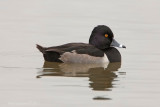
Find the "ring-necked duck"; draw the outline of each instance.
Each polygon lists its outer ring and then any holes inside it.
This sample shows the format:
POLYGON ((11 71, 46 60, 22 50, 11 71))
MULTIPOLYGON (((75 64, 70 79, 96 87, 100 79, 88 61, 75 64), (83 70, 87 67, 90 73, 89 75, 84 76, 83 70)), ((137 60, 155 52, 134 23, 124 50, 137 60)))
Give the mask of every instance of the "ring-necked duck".
POLYGON ((118 43, 114 38, 114 36, 110 28, 104 25, 98 25, 98 26, 94 28, 92 32, 89 40, 89 44, 85 43, 70 43, 58 46, 48 47, 43 47, 37 44, 37 48, 38 48, 41 53, 42 51, 45 60, 51 62, 55 62, 74 63, 100 63, 117 62, 121 62, 121 56, 118 50, 115 48, 113 47, 126 48, 125 46, 118 43))

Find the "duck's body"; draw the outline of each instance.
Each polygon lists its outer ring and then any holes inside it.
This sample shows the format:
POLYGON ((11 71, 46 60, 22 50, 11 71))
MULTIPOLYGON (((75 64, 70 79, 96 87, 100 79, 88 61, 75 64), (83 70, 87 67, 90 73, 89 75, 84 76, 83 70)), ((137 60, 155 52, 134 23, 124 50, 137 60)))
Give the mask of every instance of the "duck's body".
MULTIPOLYGON (((37 45, 37 47, 43 54, 45 61, 54 62, 74 63, 100 63, 117 62, 121 62, 121 56, 119 52, 116 48, 112 47, 110 47, 112 42, 113 37, 110 33, 106 32, 104 34, 108 33, 108 35, 109 37, 104 41, 104 37, 103 40, 101 36, 98 32, 98 36, 94 36, 97 34, 95 34, 97 29, 95 28, 92 32, 92 34, 90 38, 89 44, 83 43, 70 43, 58 46, 50 47, 46 48, 39 45, 37 45), (108 41, 105 41, 107 40, 108 38, 108 41)), ((101 33, 105 27, 106 29, 106 26, 98 26, 97 28, 101 27, 101 29, 97 31, 102 30, 101 33)), ((119 44, 118 44, 119 46, 121 45, 119 44)), ((122 44, 121 48, 123 46, 122 44)), ((116 40, 115 42, 117 43, 116 40)))
POLYGON ((70 43, 59 46, 51 47, 46 48, 39 45, 37 45, 37 47, 43 54, 45 60, 51 62, 56 62, 73 63, 99 63, 116 62, 120 62, 121 60, 121 56, 119 52, 116 48, 112 47, 109 47, 111 48, 105 50, 101 50, 97 48, 92 45, 83 43, 70 43))

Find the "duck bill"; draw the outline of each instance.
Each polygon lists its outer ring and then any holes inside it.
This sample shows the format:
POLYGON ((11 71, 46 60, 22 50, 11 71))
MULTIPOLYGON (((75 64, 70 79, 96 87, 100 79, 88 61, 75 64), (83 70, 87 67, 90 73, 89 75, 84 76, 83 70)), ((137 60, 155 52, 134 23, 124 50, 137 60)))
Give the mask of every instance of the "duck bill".
POLYGON ((111 47, 117 47, 121 48, 125 48, 127 47, 119 43, 114 39, 113 40, 111 44, 111 47))

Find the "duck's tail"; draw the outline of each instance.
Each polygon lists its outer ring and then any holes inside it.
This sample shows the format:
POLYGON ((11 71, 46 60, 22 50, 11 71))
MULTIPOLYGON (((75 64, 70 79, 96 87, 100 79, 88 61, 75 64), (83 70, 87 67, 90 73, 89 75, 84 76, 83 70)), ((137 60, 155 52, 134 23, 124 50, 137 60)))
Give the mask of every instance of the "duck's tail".
POLYGON ((36 45, 37 48, 40 52, 45 53, 45 48, 44 47, 37 44, 36 45))

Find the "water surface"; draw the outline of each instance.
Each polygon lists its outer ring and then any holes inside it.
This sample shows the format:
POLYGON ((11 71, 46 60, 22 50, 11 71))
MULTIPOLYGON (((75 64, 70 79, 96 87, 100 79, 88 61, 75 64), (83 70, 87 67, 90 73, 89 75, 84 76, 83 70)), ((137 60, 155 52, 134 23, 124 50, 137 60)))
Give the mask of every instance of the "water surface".
POLYGON ((160 1, 156 0, 121 0, 117 1, 101 0, 102 1, 94 0, 83 0, 79 1, 71 0, 66 1, 62 0, 7 0, 3 1, 1 0, 0 3, 0 70, 0 106, 3 107, 45 107, 67 107, 71 106, 82 107, 82 106, 89 107, 139 107, 159 107, 160 103, 160 80, 159 76, 160 54, 159 43, 160 37, 160 11, 160 1), (119 49, 122 56, 122 63, 112 63, 104 65, 81 65, 52 63, 44 62, 42 55, 35 47, 37 43, 43 46, 53 46, 71 42, 82 42, 87 43, 93 27, 102 24, 108 25, 112 29, 117 41, 127 46, 127 49, 119 49))

